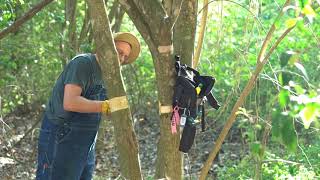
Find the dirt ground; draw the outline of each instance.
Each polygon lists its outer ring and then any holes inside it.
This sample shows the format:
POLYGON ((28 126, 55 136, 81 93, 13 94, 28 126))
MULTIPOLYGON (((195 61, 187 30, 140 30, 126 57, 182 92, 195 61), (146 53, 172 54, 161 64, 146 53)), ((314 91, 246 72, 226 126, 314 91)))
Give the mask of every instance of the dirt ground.
MULTIPOLYGON (((4 122, 0 122, 1 131, 0 134, 0 180, 24 180, 35 179, 37 148, 37 143, 39 131, 40 122, 41 110, 18 115, 12 114, 3 118, 4 122), (24 136, 27 132, 28 134, 24 136)), ((159 136, 159 124, 154 120, 138 121, 135 125, 135 129, 139 143, 139 150, 142 172, 144 177, 152 177, 155 172, 155 165, 157 148, 157 144, 159 136)), ((206 160, 214 144, 214 140, 218 135, 220 127, 216 127, 213 121, 208 123, 208 129, 204 133, 200 133, 200 127, 198 127, 195 142, 188 154, 184 154, 184 171, 185 177, 197 177, 203 164, 206 160)), ((95 179, 115 179, 121 177, 119 169, 118 158, 114 141, 112 125, 109 122, 107 132, 101 150, 97 152, 97 158, 95 175, 95 179)), ((231 153, 225 153, 222 151, 209 172, 210 177, 216 176, 215 168, 222 165, 225 159, 239 159, 238 155, 231 153)), ((240 148, 239 143, 232 143, 232 141, 223 145, 223 149, 236 149, 240 148)))

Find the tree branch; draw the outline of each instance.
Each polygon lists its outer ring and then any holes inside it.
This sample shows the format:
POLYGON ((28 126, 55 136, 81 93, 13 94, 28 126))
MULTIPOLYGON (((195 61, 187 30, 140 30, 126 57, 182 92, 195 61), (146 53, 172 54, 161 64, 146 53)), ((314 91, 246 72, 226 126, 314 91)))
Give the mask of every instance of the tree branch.
POLYGON ((128 0, 131 1, 137 8, 137 9, 143 16, 139 17, 142 18, 146 18, 144 19, 153 30, 156 31, 160 28, 162 19, 163 18, 168 16, 160 1, 154 0, 128 0))
POLYGON ((81 27, 80 35, 78 41, 78 46, 77 48, 78 50, 82 42, 88 34, 90 28, 89 13, 89 8, 86 8, 85 12, 85 16, 83 22, 82 29, 81 27))
POLYGON ((203 9, 204 9, 201 19, 200 30, 199 29, 198 41, 196 49, 195 54, 193 61, 193 67, 196 68, 198 64, 200 56, 203 43, 205 29, 206 27, 207 18, 208 10, 208 0, 204 0, 204 5, 203 9))
POLYGON ((172 5, 171 10, 171 14, 168 16, 170 17, 171 29, 174 28, 176 21, 177 21, 180 14, 181 10, 184 0, 175 0, 172 5))
POLYGON ((52 2, 54 0, 43 0, 43 1, 39 3, 36 5, 21 17, 11 25, 0 32, 0 39, 4 38, 4 37, 10 33, 14 32, 23 24, 30 19, 37 13, 42 10, 45 6, 52 2))
POLYGON ((132 0, 119 0, 120 3, 123 8, 129 16, 140 33, 143 37, 143 38, 146 42, 148 44, 149 48, 156 50, 157 49, 155 46, 155 41, 152 37, 153 34, 155 34, 147 22, 147 21, 144 17, 144 15, 140 12, 138 8, 132 0))

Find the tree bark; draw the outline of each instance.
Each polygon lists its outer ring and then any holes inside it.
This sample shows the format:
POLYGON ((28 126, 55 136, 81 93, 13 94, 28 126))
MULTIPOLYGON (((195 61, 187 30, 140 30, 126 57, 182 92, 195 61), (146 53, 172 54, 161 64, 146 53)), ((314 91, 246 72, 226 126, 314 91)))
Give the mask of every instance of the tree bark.
POLYGON ((88 35, 89 30, 90 26, 90 23, 89 18, 90 20, 89 14, 89 10, 86 6, 85 14, 82 27, 80 33, 80 34, 77 45, 77 49, 80 49, 80 46, 83 41, 88 35))
POLYGON ((194 69, 198 65, 202 48, 204 36, 206 26, 208 10, 208 0, 204 0, 204 5, 202 14, 200 27, 198 41, 196 49, 195 56, 193 60, 194 65, 194 69))
POLYGON ((66 0, 65 5, 65 19, 67 28, 67 32, 68 42, 66 43, 67 47, 66 49, 67 59, 71 59, 78 51, 77 47, 77 42, 76 23, 76 14, 77 4, 77 0, 66 0))
MULTIPOLYGON (((107 17, 105 4, 103 0, 87 0, 91 14, 90 15, 92 22, 93 27, 94 39, 96 46, 97 51, 97 55, 100 60, 103 76, 106 86, 108 90, 108 97, 110 98, 124 96, 126 95, 122 78, 120 70, 120 66, 117 54, 113 40, 108 17, 107 17)), ((111 118, 115 130, 114 130, 116 139, 117 149, 120 155, 120 166, 121 172, 124 177, 128 179, 142 179, 140 167, 139 163, 138 146, 135 134, 133 130, 132 121, 129 107, 126 109, 122 110, 112 113, 111 118)))
POLYGON ((181 12, 180 10, 180 15, 175 25, 174 30, 173 42, 174 46, 174 52, 175 54, 179 54, 181 57, 181 62, 188 65, 188 66, 192 67, 192 63, 194 52, 194 47, 196 31, 197 22, 197 18, 198 0, 185 0, 182 5, 181 12))
POLYGON ((10 33, 17 31, 18 28, 20 28, 20 26, 29 20, 46 6, 54 0, 44 0, 42 1, 34 6, 34 7, 27 12, 21 17, 17 20, 11 25, 0 32, 0 39, 4 38, 4 37, 10 33))
MULTIPOLYGON (((182 5, 179 17, 174 27, 173 38, 174 54, 177 54, 181 56, 181 62, 188 65, 188 66, 192 67, 192 63, 194 46, 196 28, 197 20, 197 7, 198 3, 197 0, 185 0, 182 5)), ((163 168, 165 163, 163 156, 163 150, 158 151, 158 156, 156 166, 156 173, 155 178, 162 178, 165 173, 163 168)), ((181 178, 183 175, 183 156, 181 162, 181 178)), ((162 146, 159 142, 158 149, 161 149, 162 146)))
MULTIPOLYGON (((133 0, 119 0, 120 3, 127 13, 135 25, 147 44, 151 52, 155 68, 158 93, 158 96, 160 107, 167 107, 171 108, 172 104, 173 88, 175 82, 174 78, 175 74, 173 52, 173 28, 179 14, 182 2, 178 0, 171 3, 167 1, 133 0)), ((175 134, 171 134, 170 125, 171 112, 162 112, 159 113, 160 117, 160 139, 158 143, 158 157, 164 161, 161 165, 162 171, 158 178, 181 179, 181 163, 181 154, 178 150, 179 140, 179 133, 175 134)))
MULTIPOLYGON (((110 22, 113 22, 113 25, 110 24, 112 32, 118 32, 120 28, 122 21, 124 13, 124 11, 117 0, 115 0, 113 3, 113 4, 110 11, 109 12, 108 17, 110 22)), ((110 127, 107 127, 108 123, 107 124, 104 120, 103 122, 101 122, 98 135, 98 140, 100 141, 97 141, 96 148, 97 152, 98 152, 103 149, 105 137, 106 137, 106 130, 110 127)), ((107 4, 107 2, 104 3, 107 4)))

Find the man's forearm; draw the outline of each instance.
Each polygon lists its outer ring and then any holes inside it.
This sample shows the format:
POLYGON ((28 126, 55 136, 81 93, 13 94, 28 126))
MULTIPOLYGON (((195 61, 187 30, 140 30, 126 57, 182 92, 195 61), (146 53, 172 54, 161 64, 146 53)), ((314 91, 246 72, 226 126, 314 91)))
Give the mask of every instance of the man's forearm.
POLYGON ((92 113, 101 112, 102 101, 90 100, 85 98, 81 96, 77 96, 72 99, 64 99, 64 103, 63 104, 66 111, 80 112, 83 113, 92 113))

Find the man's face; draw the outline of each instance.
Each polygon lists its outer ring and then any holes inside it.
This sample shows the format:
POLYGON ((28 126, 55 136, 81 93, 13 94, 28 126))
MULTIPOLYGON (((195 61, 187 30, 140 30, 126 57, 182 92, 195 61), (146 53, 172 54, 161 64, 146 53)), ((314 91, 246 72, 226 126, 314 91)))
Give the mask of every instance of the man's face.
POLYGON ((125 64, 127 62, 129 55, 131 51, 131 46, 127 42, 121 41, 116 41, 115 43, 118 54, 120 60, 120 64, 125 64))

